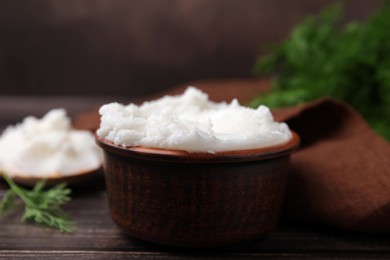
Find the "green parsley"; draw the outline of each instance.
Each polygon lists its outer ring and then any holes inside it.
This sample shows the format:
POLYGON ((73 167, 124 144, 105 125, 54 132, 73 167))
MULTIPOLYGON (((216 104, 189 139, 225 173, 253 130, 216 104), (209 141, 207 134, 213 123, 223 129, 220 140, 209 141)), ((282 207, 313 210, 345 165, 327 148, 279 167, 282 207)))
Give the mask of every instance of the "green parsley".
POLYGON ((70 201, 70 196, 71 190, 63 183, 46 190, 44 188, 44 181, 39 181, 31 191, 17 185, 11 178, 4 174, 3 177, 10 187, 9 191, 6 191, 0 203, 0 213, 4 213, 10 210, 16 206, 18 196, 24 204, 25 208, 22 218, 22 222, 31 222, 47 226, 58 230, 64 233, 70 233, 74 231, 74 224, 60 207, 63 204, 70 201))
POLYGON ((259 58, 254 68, 255 75, 272 74, 273 78, 270 92, 253 100, 251 106, 256 107, 260 104, 276 107, 292 106, 325 96, 345 100, 358 110, 378 133, 390 141, 390 1, 385 1, 382 8, 378 10, 364 22, 350 22, 343 25, 342 20, 342 5, 334 5, 326 9, 319 15, 309 17, 295 27, 287 39, 274 47, 271 53, 259 58))

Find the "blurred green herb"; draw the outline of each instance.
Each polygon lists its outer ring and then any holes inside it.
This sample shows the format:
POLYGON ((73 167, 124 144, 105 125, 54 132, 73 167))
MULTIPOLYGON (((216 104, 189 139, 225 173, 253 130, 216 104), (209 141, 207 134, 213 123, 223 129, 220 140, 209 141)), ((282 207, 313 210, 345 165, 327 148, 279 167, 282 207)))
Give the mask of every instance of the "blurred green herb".
POLYGON ((71 190, 63 183, 46 190, 44 190, 44 182, 42 181, 37 183, 32 190, 28 190, 17 185, 11 178, 4 174, 3 177, 9 185, 10 189, 6 191, 0 203, 0 213, 4 213, 9 211, 17 205, 16 200, 18 196, 24 204, 25 208, 22 220, 24 222, 28 221, 48 226, 57 229, 62 232, 66 233, 70 233, 74 231, 74 227, 73 223, 61 208, 60 206, 70 200, 70 196, 71 190))
POLYGON ((326 96, 345 100, 357 109, 377 132, 390 140, 390 1, 385 1, 383 7, 375 13, 364 22, 352 22, 342 25, 342 4, 337 4, 325 9, 320 15, 307 17, 303 22, 296 26, 289 37, 281 43, 275 46, 271 53, 259 58, 254 68, 255 75, 268 74, 274 75, 270 92, 252 101, 251 106, 256 108, 260 103, 273 107, 291 106, 326 96))

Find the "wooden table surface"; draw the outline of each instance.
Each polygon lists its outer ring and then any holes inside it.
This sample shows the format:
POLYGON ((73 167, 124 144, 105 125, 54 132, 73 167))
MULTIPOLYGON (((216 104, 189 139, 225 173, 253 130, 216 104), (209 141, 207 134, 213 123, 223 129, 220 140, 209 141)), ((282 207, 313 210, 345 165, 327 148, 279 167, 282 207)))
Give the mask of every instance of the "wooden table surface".
MULTIPOLYGON (((134 258, 157 259, 185 259, 208 258, 224 259, 251 258, 294 258, 298 259, 311 257, 326 258, 338 258, 342 257, 353 258, 390 258, 390 236, 373 234, 358 234, 320 225, 282 222, 273 232, 255 241, 236 247, 202 250, 193 250, 161 246, 144 242, 128 236, 121 232, 112 221, 109 215, 107 200, 104 188, 104 179, 101 174, 93 182, 81 187, 75 187, 72 197, 73 200, 64 207, 66 211, 76 223, 77 231, 73 234, 63 234, 51 229, 20 223, 21 209, 10 214, 0 216, 0 259, 24 259, 28 258, 45 259, 111 259, 134 258)), ((53 97, 4 97, 0 98, 0 128, 3 129, 6 125, 16 123, 26 116, 31 115, 41 116, 50 109, 58 107, 65 107, 72 116, 82 112, 88 111, 98 104, 118 99, 111 98, 53 97)), ((7 188, 4 182, 0 182, 0 198, 7 188)))

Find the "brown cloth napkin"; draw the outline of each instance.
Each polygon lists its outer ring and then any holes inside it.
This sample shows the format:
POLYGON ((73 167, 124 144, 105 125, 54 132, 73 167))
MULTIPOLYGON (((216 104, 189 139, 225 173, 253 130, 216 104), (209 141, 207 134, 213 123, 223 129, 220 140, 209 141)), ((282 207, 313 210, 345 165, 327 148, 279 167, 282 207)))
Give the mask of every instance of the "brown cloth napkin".
MULTIPOLYGON (((277 120, 286 121, 291 129, 295 130, 301 137, 301 148, 292 156, 291 167, 285 203, 284 216, 291 219, 324 223, 348 230, 367 232, 390 232, 390 144, 372 131, 365 121, 355 110, 345 103, 331 99, 321 99, 297 107, 275 110, 274 115, 277 120)), ((260 92, 267 90, 268 84, 267 80, 236 80, 230 81, 222 80, 220 81, 210 81, 196 82, 192 84, 208 93, 211 99, 217 101, 237 99, 244 104, 260 92)), ((98 127, 99 117, 96 111, 76 118, 75 125, 81 128, 94 129, 98 127)), ((185 89, 185 85, 146 99, 155 98, 164 94, 173 94, 180 93, 185 89)))
POLYGON ((291 171, 289 178, 284 212, 285 216, 296 219, 322 222, 342 228, 356 231, 375 232, 390 232, 390 144, 372 131, 363 118, 353 109, 345 103, 330 99, 322 99, 301 106, 274 112, 275 118, 284 121, 301 136, 301 149, 292 156, 291 171))

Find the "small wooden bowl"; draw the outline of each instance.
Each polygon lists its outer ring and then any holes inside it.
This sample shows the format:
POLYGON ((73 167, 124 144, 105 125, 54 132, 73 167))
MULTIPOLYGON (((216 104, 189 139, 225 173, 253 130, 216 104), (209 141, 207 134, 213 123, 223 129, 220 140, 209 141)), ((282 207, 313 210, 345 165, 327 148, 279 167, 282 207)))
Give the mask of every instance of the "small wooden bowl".
POLYGON ((84 183, 91 181, 101 171, 101 167, 97 169, 87 169, 83 171, 80 171, 71 175, 66 176, 62 176, 59 174, 53 174, 48 177, 32 177, 26 176, 22 174, 15 174, 11 176, 12 180, 16 183, 22 185, 26 187, 32 187, 40 181, 45 180, 45 187, 52 187, 60 183, 65 183, 70 186, 78 185, 84 183))
POLYGON ((290 154, 299 146, 299 136, 294 132, 292 139, 286 144, 258 149, 215 153, 189 153, 182 151, 137 147, 124 148, 97 137, 97 143, 104 151, 104 169, 111 216, 118 226, 130 235, 146 241, 173 246, 194 247, 208 247, 232 245, 256 238, 273 229, 279 221, 288 173, 290 154))

